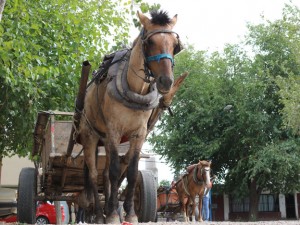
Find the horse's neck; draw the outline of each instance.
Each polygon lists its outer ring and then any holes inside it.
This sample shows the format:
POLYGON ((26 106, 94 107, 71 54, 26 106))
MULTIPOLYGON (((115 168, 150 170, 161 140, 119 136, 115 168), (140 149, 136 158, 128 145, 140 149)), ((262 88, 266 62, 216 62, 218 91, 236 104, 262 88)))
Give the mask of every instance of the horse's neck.
POLYGON ((130 90, 139 94, 144 95, 148 93, 148 90, 149 84, 144 81, 146 77, 144 70, 144 56, 142 50, 142 44, 140 39, 139 39, 133 48, 131 52, 131 53, 127 75, 127 79, 130 90))
MULTIPOLYGON (((196 176, 198 180, 203 180, 202 173, 202 167, 198 168, 197 166, 198 171, 197 169, 197 173, 196 176)), ((195 167, 195 169, 196 169, 196 168, 195 167)))

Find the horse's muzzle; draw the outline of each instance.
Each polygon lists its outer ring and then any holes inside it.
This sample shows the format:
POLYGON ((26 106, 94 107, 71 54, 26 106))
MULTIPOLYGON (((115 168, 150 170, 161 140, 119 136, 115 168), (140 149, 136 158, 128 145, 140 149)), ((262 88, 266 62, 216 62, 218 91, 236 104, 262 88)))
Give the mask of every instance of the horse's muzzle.
POLYGON ((167 94, 170 90, 173 84, 174 80, 173 74, 172 76, 162 75, 158 77, 156 81, 157 88, 160 94, 167 94))
POLYGON ((209 182, 209 184, 206 184, 206 188, 210 188, 208 189, 212 188, 212 182, 209 182))

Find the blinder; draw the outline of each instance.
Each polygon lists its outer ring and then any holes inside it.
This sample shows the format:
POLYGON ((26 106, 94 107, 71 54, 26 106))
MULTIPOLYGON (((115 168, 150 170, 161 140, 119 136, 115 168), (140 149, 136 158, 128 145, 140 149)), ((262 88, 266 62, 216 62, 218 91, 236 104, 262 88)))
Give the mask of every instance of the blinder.
POLYGON ((183 50, 183 46, 180 40, 178 34, 177 36, 178 44, 175 46, 174 51, 174 55, 175 55, 182 51, 183 50))

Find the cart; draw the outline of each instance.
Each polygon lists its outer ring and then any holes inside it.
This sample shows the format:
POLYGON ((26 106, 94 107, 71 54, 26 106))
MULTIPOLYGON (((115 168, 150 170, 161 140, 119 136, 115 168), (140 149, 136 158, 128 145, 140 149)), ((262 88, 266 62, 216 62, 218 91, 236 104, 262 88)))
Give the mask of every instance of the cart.
POLYGON ((182 213, 181 212, 181 207, 176 189, 171 187, 164 186, 160 186, 157 191, 157 220, 160 218, 165 218, 167 222, 171 220, 172 221, 177 220, 178 214, 182 213))
MULTIPOLYGON (((175 187, 160 186, 157 190, 157 209, 156 222, 160 219, 165 219, 167 223, 168 222, 175 221, 175 220, 183 222, 184 220, 182 212, 182 208, 180 203, 178 194, 175 187)), ((197 196, 195 200, 196 205, 195 212, 196 221, 197 221, 199 212, 198 209, 199 196, 197 196)), ((184 200, 187 201, 187 199, 184 200)), ((191 217, 190 220, 192 219, 191 217)))
MULTIPOLYGON (((61 112, 43 111, 38 113, 34 134, 34 146, 32 154, 36 160, 35 163, 35 168, 23 168, 20 173, 19 179, 17 211, 18 211, 18 221, 23 223, 34 224, 37 218, 35 218, 37 201, 61 201, 76 202, 76 193, 81 192, 84 187, 84 158, 81 144, 75 144, 71 153, 70 157, 66 157, 69 139, 73 124, 72 119, 74 113, 66 112, 61 112)), ((147 222, 155 220, 156 212, 156 181, 151 171, 139 171, 138 180, 134 197, 136 213, 140 222, 147 222)), ((103 147, 99 147, 98 160, 98 183, 99 197, 100 201, 104 202, 104 194, 103 196, 104 183, 102 173, 105 166, 105 151, 103 147)), ((130 143, 126 142, 119 145, 119 155, 120 157, 126 153, 130 143)), ((141 153, 141 157, 149 157, 146 155, 141 153)))

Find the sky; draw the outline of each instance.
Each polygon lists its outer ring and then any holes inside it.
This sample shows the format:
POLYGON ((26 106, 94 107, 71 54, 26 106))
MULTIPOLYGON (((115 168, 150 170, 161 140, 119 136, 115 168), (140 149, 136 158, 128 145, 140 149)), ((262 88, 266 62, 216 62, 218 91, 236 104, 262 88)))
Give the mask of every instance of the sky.
MULTIPOLYGON (((178 19, 174 29, 180 36, 181 40, 185 43, 193 44, 197 50, 210 50, 208 51, 222 50, 226 43, 238 43, 248 31, 246 25, 248 21, 252 24, 258 24, 262 22, 261 15, 272 21, 281 17, 284 4, 289 4, 290 0, 180 0, 144 0, 145 2, 152 3, 158 3, 161 5, 161 9, 168 12, 170 17, 172 17, 176 14, 178 15, 178 19)), ((292 4, 297 5, 300 9, 300 0, 292 0, 292 4)), ((135 38, 138 32, 133 33, 135 38)))
MULTIPOLYGON (((247 31, 246 23, 255 24, 259 24, 263 22, 261 16, 263 15, 265 19, 272 21, 282 18, 282 10, 285 4, 289 4, 290 0, 180 0, 144 0, 145 2, 152 3, 158 3, 161 5, 161 9, 168 12, 170 17, 173 17, 176 13, 178 16, 177 23, 174 28, 174 29, 179 35, 183 43, 193 44, 196 50, 218 51, 222 50, 226 43, 235 44, 239 43, 243 38, 247 31)), ((158 177, 158 181, 165 180, 171 181, 173 179, 173 175, 172 171, 163 159, 159 161, 160 156, 157 156, 158 177)), ((300 9, 300 0, 291 0, 292 4, 298 6, 300 9)), ((151 149, 151 145, 145 142, 143 149, 147 150, 151 149)), ((138 31, 132 31, 133 39, 138 35, 138 31)), ((140 167, 142 169, 146 167, 142 163, 146 160, 141 160, 140 167)))

